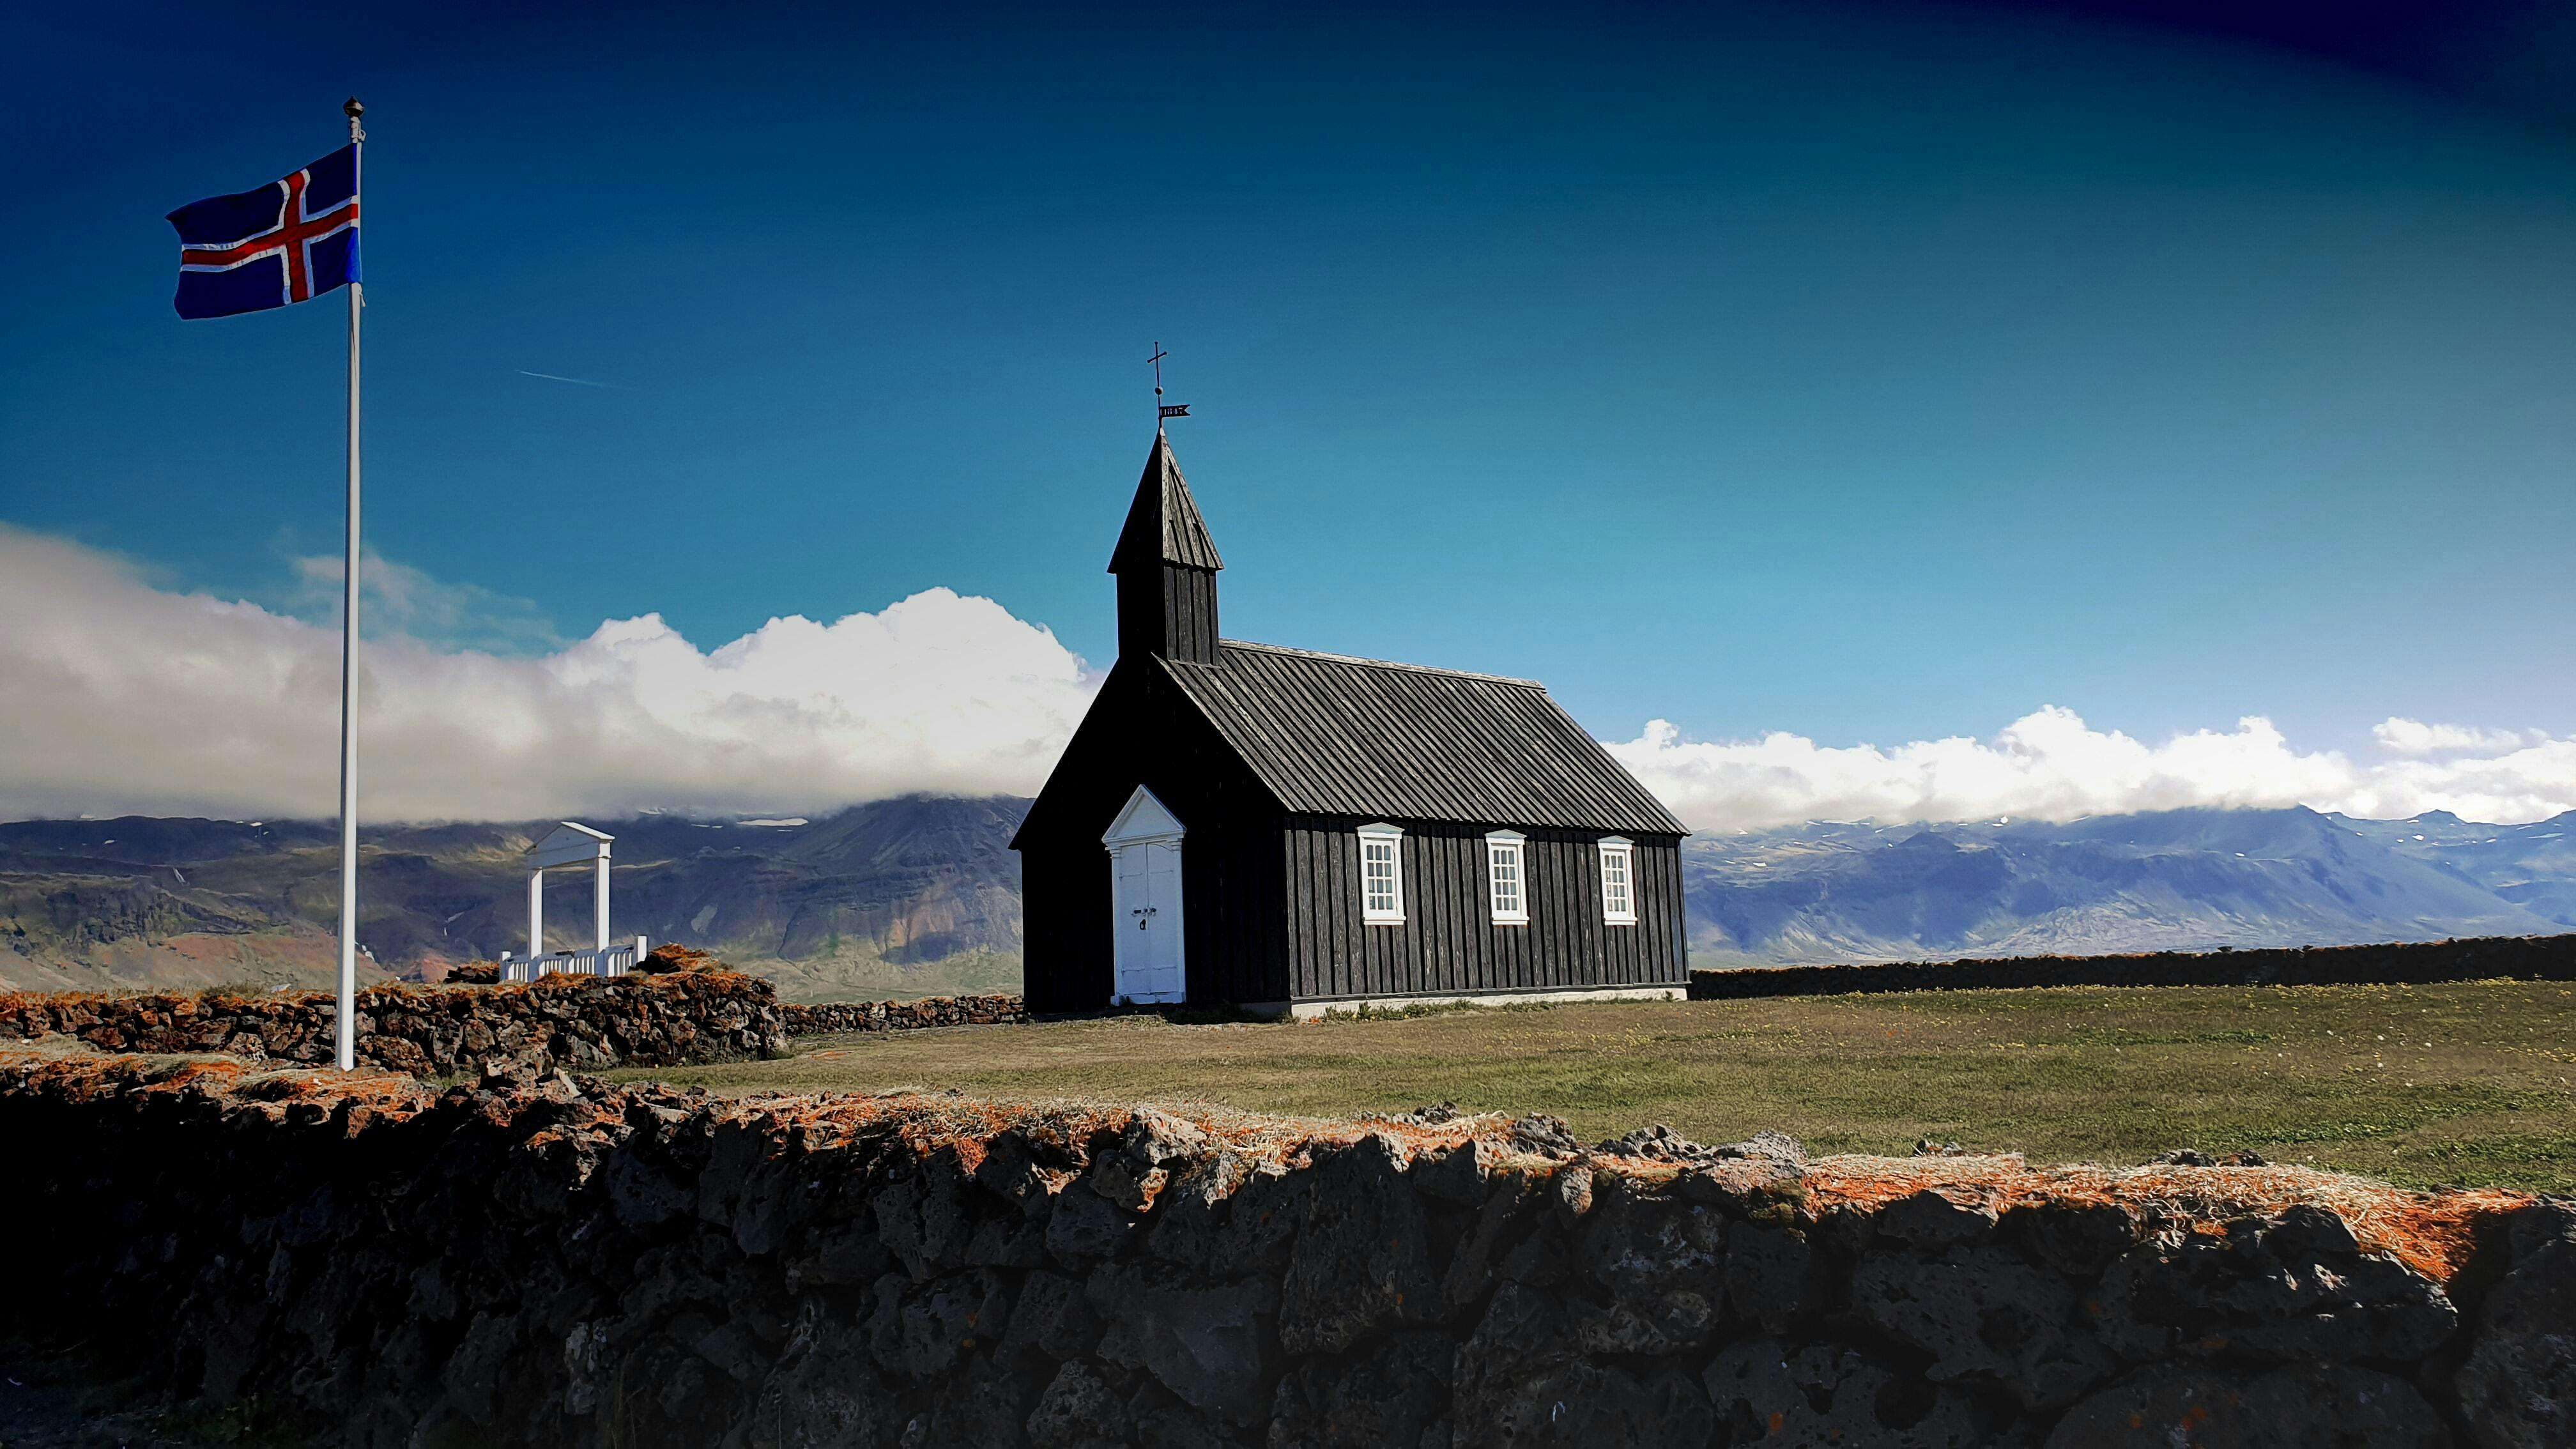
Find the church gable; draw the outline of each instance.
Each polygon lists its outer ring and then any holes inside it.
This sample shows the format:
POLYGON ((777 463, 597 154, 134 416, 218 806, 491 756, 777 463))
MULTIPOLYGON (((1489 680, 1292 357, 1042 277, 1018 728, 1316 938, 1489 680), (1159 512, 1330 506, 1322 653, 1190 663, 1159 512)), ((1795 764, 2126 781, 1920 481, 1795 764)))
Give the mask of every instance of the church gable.
POLYGON ((1159 801, 1186 823, 1202 795, 1220 792, 1238 805, 1257 803, 1266 814, 1283 809, 1235 751, 1153 661, 1129 659, 1114 667, 1015 835, 1013 849, 1041 839, 1078 839, 1094 844, 1135 789, 1150 782, 1159 801))
POLYGON ((1111 846, 1154 840, 1176 840, 1185 837, 1186 828, 1148 788, 1139 784, 1102 836, 1103 844, 1111 846))

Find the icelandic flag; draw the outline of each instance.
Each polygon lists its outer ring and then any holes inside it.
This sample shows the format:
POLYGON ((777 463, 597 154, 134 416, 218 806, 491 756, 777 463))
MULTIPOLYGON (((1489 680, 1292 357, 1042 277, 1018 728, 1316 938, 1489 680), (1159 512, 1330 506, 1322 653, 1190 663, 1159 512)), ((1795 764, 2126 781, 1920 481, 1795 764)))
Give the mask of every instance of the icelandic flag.
POLYGON ((300 303, 359 280, 357 146, 353 143, 274 183, 252 191, 200 200, 167 215, 181 237, 180 275, 174 305, 182 319, 212 318, 300 303))

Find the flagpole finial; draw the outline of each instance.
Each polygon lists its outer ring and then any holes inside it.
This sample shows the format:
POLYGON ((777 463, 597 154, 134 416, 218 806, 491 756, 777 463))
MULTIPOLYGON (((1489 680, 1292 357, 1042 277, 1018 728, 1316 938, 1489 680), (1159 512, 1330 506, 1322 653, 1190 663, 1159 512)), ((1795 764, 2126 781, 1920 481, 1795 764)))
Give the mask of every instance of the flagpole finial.
POLYGON ((351 141, 356 142, 364 139, 364 132, 360 123, 366 107, 353 95, 345 101, 342 108, 349 121, 351 141))

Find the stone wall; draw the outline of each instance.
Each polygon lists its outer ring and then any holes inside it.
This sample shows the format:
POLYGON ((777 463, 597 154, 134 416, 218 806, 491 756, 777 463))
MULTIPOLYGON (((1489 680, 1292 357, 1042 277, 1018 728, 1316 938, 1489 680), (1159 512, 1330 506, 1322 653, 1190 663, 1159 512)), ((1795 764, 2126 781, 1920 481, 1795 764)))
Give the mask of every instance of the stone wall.
POLYGON ((1761 1445, 2040 1446, 2565 1445, 2576 1440, 2576 1210, 2492 1191, 2425 1196, 2298 1168, 2033 1169, 2014 1159, 1813 1160, 1776 1135, 1712 1149, 1650 1130, 1587 1148, 1551 1119, 1417 1115, 1337 1124, 1106 1108, 1001 1109, 950 1096, 716 1098, 531 1074, 437 1091, 410 1078, 21 1053, 0 1057, 0 1135, 22 1167, 0 1200, 0 1234, 23 1247, 0 1302, 0 1332, 86 1342, 116 1370, 216 1405, 249 1403, 287 1437, 348 1445, 887 1446, 1761 1445))
POLYGON ((785 1003, 782 1008, 787 1031, 792 1035, 907 1030, 937 1027, 1027 1022, 1028 1016, 1022 996, 1014 994, 925 998, 906 1002, 829 1003, 821 1004, 785 1003))
POLYGON ((2478 938, 2420 943, 2088 956, 2053 956, 1694 970, 1688 994, 1696 1000, 1929 990, 2063 986, 2198 986, 2422 984, 2485 979, 2576 980, 2576 936, 2478 938))
MULTIPOLYGON (((356 994, 356 1053, 361 1064, 425 1077, 471 1075, 491 1064, 522 1060, 589 1070, 621 1065, 659 1066, 787 1054, 784 1019, 770 982, 728 971, 699 970, 608 978, 556 974, 531 983, 492 987, 385 985, 356 994)), ((245 994, 203 993, 0 995, 0 1039, 68 1035, 104 1051, 161 1054, 223 1052, 256 1063, 329 1064, 335 1052, 336 998, 320 991, 245 994)))

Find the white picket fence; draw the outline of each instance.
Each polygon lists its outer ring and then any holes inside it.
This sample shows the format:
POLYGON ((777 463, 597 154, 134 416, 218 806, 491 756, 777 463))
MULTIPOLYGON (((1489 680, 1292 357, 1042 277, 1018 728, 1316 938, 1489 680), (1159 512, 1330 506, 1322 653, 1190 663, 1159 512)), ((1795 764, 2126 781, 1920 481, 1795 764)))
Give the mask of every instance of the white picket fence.
POLYGON ((526 982, 547 974, 564 973, 612 976, 626 974, 650 953, 648 938, 639 935, 631 943, 603 948, 553 953, 540 957, 517 957, 503 951, 498 962, 502 982, 526 982))

